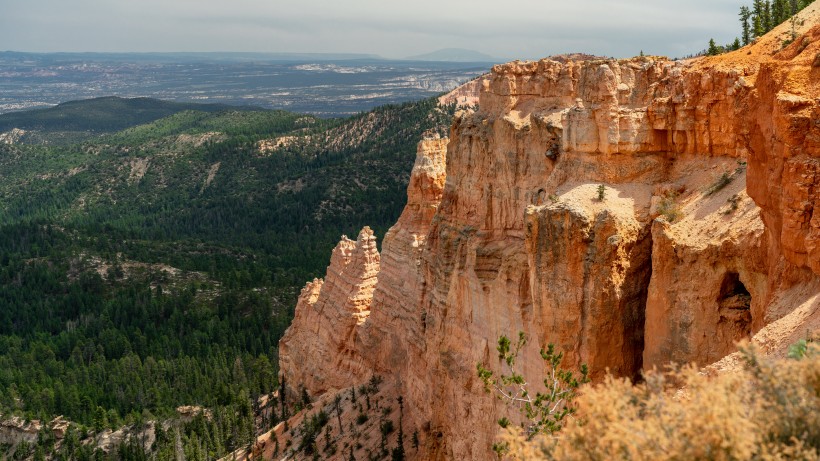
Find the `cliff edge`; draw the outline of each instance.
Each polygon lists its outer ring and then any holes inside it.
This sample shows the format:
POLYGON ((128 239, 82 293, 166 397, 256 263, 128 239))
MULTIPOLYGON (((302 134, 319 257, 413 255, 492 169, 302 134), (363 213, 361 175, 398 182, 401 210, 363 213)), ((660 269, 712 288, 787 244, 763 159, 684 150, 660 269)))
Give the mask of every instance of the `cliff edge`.
MULTIPOLYGON (((499 336, 524 331, 533 341, 521 360, 524 374, 540 374, 537 346, 553 343, 566 353, 568 365, 588 363, 596 380, 608 373, 635 378, 645 369, 675 361, 730 368, 736 340, 754 338, 768 354, 782 354, 789 344, 820 327, 820 175, 820 31, 817 2, 800 14, 807 18, 793 44, 781 49, 782 26, 755 44, 722 56, 685 61, 651 57, 616 60, 587 57, 502 64, 474 84, 480 90, 478 111, 458 111, 448 138, 421 141, 403 215, 384 238, 381 255, 368 228, 354 241, 343 238, 333 255, 326 279, 310 282, 301 295, 293 323, 280 344, 282 374, 293 391, 301 386, 323 402, 378 375, 384 377, 383 393, 403 402, 401 425, 405 434, 417 433, 417 450, 404 438, 410 459, 491 459, 497 419, 508 410, 484 390, 474 371, 477 361, 499 367, 494 347, 499 336)), ((354 447, 356 459, 366 455, 367 441, 354 447)), ((328 459, 346 459, 350 452, 341 450, 328 459)))

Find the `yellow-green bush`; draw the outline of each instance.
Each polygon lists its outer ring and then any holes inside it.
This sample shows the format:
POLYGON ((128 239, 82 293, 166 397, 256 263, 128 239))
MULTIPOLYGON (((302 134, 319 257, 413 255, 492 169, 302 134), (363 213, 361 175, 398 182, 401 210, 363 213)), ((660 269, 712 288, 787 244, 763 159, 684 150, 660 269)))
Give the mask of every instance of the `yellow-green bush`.
POLYGON ((748 347, 743 353, 748 365, 743 370, 710 377, 691 366, 665 373, 648 372, 643 383, 633 385, 628 380, 610 377, 600 384, 584 388, 578 400, 578 416, 559 433, 542 436, 529 442, 512 428, 502 437, 509 443, 510 459, 604 460, 818 460, 820 449, 820 347, 812 343, 801 359, 774 359, 763 357, 748 347))

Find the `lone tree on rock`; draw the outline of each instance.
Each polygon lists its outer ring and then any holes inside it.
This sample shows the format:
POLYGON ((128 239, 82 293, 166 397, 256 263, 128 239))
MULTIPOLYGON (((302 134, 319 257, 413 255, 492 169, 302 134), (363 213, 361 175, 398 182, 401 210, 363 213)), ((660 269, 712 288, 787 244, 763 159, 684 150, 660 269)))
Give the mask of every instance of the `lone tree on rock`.
POLYGON ((598 201, 603 202, 605 198, 606 188, 604 184, 599 184, 597 187, 597 197, 598 201))

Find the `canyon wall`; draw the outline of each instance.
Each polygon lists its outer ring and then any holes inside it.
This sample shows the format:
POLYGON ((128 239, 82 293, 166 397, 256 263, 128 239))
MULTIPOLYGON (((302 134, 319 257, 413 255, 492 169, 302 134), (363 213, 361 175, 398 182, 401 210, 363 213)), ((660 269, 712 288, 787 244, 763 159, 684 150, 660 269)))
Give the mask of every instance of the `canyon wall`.
POLYGON ((815 27, 775 54, 769 39, 727 55, 684 62, 651 57, 616 60, 579 56, 497 65, 480 82, 479 109, 458 111, 448 140, 422 140, 408 190, 408 206, 385 237, 380 256, 371 231, 365 228, 355 242, 343 238, 333 254, 326 278, 309 283, 300 295, 295 320, 280 344, 281 368, 289 387, 303 386, 313 395, 334 393, 381 374, 405 404, 405 433, 418 430, 421 447, 410 455, 420 459, 491 459, 497 418, 512 411, 486 392, 475 374, 478 361, 500 371, 495 347, 498 337, 524 331, 531 340, 518 363, 532 382, 544 373, 537 348, 552 342, 565 353, 565 366, 589 365, 595 380, 607 373, 638 378, 641 370, 675 361, 709 365, 734 351, 736 341, 754 336, 768 353, 781 353, 790 342, 820 325, 820 213, 813 212, 820 204, 820 64, 820 27, 815 27))

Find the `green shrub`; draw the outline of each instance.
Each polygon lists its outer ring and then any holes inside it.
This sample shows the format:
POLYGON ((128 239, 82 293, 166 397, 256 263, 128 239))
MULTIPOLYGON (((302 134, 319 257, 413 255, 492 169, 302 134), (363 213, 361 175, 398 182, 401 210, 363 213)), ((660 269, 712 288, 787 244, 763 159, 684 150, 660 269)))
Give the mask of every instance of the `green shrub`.
POLYGON ((666 219, 669 223, 673 223, 683 216, 676 201, 678 196, 677 192, 670 192, 665 194, 658 206, 658 213, 666 219))
POLYGON ((723 172, 719 178, 706 190, 706 195, 711 195, 721 190, 731 183, 734 179, 733 175, 728 172, 723 172))
POLYGON ((386 436, 390 434, 395 430, 394 425, 392 420, 383 420, 380 426, 381 435, 386 436))

